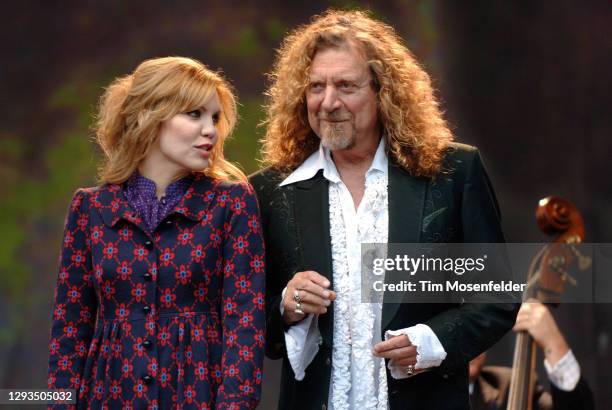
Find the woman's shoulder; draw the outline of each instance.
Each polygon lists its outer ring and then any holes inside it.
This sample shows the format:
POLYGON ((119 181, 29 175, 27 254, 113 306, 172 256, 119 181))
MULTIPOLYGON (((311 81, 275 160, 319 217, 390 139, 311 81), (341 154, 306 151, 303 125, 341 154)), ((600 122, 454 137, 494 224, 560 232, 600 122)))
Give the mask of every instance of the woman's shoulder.
POLYGON ((102 187, 100 186, 95 186, 93 187, 80 187, 75 190, 72 197, 72 201, 71 201, 73 205, 77 204, 81 204, 81 203, 90 201, 102 187))
POLYGON ((248 181, 238 181, 226 180, 215 178, 203 174, 199 174, 194 177, 193 188, 195 192, 203 193, 212 191, 217 194, 221 193, 227 195, 236 196, 249 195, 253 195, 253 188, 248 181))
POLYGON ((76 189, 72 197, 71 204, 71 209, 99 208, 106 206, 113 206, 118 199, 122 197, 122 186, 117 184, 105 184, 101 185, 88 187, 81 187, 76 189))

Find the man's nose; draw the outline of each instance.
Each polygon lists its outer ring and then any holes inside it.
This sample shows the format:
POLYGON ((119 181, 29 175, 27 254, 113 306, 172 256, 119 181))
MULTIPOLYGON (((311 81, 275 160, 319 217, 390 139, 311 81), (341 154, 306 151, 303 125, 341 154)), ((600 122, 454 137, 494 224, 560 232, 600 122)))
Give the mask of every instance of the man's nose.
POLYGON ((332 112, 341 107, 341 102, 339 98, 337 89, 332 85, 328 85, 325 90, 323 100, 321 106, 322 109, 327 112, 332 112))

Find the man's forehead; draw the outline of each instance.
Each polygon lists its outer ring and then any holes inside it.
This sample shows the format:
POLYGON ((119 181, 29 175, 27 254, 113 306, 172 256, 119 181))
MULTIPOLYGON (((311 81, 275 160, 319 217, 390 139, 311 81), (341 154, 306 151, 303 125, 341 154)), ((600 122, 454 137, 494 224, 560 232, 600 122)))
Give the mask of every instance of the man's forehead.
POLYGON ((309 71, 310 78, 318 77, 322 76, 361 77, 369 75, 369 67, 366 59, 363 53, 357 47, 350 45, 344 45, 342 46, 326 47, 319 50, 314 55, 309 71))

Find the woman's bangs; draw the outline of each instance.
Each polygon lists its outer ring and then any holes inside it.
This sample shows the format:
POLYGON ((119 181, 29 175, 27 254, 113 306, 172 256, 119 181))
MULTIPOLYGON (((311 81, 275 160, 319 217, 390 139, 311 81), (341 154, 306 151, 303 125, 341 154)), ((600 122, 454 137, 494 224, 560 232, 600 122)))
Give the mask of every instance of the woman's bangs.
POLYGON ((181 107, 181 111, 190 111, 205 106, 215 93, 216 92, 216 88, 210 79, 197 78, 193 78, 188 81, 184 82, 179 91, 179 103, 181 107))

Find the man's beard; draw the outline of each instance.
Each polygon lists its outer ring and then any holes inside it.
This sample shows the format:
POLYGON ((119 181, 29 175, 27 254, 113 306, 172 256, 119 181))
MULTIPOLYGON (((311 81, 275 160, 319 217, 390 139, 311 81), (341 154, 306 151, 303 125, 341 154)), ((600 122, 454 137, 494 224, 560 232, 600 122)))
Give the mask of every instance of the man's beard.
POLYGON ((341 122, 333 123, 335 122, 327 122, 327 126, 321 130, 321 134, 320 137, 323 147, 330 149, 332 151, 349 149, 354 147, 356 143, 356 131, 354 127, 347 133, 345 130, 345 124, 341 122))

